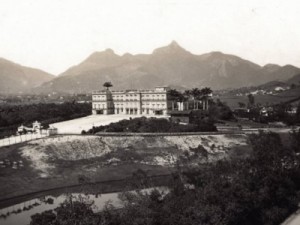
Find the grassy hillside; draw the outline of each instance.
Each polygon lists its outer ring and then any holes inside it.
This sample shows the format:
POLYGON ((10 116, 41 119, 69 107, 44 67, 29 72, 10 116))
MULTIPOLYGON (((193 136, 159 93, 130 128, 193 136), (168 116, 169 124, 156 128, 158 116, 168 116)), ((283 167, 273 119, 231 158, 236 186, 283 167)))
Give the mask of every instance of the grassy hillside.
MULTIPOLYGON (((276 104, 284 102, 289 101, 298 97, 300 97, 300 86, 296 88, 287 90, 282 92, 277 95, 255 95, 255 101, 256 103, 265 104, 269 103, 270 104, 276 104)), ((226 102, 229 107, 233 109, 238 107, 238 102, 243 102, 247 104, 248 100, 247 96, 224 95, 223 95, 222 95, 218 97, 222 102, 226 102)))

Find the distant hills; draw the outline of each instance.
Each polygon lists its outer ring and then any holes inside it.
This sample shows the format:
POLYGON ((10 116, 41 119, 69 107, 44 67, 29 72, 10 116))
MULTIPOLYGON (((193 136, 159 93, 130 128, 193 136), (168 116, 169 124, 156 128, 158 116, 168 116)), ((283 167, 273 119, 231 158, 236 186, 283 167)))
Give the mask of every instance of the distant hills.
MULTIPOLYGON (((287 80, 283 81, 274 80, 257 86, 251 86, 239 88, 222 90, 216 91, 214 97, 218 98, 224 102, 226 102, 228 106, 234 109, 235 108, 239 107, 238 104, 240 102, 247 104, 248 100, 247 95, 252 94, 255 98, 255 102, 263 105, 268 104, 280 104, 285 102, 289 102, 296 99, 299 99, 300 95, 300 74, 298 74, 287 80)), ((298 100, 292 104, 297 104, 298 100)))
POLYGON ((224 54, 220 52, 213 52, 201 55, 195 55, 184 49, 174 41, 167 46, 155 49, 151 54, 144 54, 132 55, 127 53, 121 56, 114 53, 111 49, 101 52, 96 52, 91 55, 81 63, 72 67, 54 79, 45 83, 40 87, 39 91, 72 92, 89 92, 92 90, 102 89, 102 84, 106 81, 111 81, 115 89, 142 88, 152 88, 157 85, 166 85, 179 88, 203 87, 206 86, 216 89, 235 88, 246 86, 254 86, 275 80, 285 81, 300 73, 300 69, 291 65, 282 66, 271 64, 262 67, 256 64, 233 55, 224 54))
POLYGON ((151 54, 140 54, 134 55, 127 53, 123 55, 117 55, 110 49, 100 52, 93 53, 89 57, 79 64, 70 68, 55 78, 46 80, 42 85, 36 86, 36 84, 32 85, 34 92, 40 93, 42 92, 88 93, 94 90, 103 89, 102 84, 107 81, 111 81, 114 85, 114 89, 129 89, 152 88, 158 85, 166 85, 180 89, 207 86, 215 89, 238 88, 248 86, 257 86, 272 81, 278 81, 285 82, 300 73, 300 69, 291 65, 281 66, 273 64, 268 64, 262 67, 254 63, 236 56, 217 52, 213 52, 200 55, 196 55, 184 49, 174 41, 167 46, 155 49, 151 54))
POLYGON ((33 88, 38 86, 47 81, 52 80, 55 76, 52 75, 41 70, 36 69, 23 66, 12 62, 2 58, 0 58, 0 93, 11 94, 16 94, 26 92, 30 92, 33 88))

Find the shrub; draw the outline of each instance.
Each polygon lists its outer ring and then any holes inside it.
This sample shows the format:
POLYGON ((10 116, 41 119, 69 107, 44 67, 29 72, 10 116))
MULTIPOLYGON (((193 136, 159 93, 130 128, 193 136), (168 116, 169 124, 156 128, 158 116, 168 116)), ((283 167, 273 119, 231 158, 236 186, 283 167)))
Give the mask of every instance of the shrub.
POLYGON ((92 134, 99 132, 122 132, 145 133, 155 133, 168 132, 172 133, 181 132, 195 132, 218 131, 214 125, 213 120, 208 118, 202 119, 197 120, 196 124, 192 124, 184 125, 176 123, 170 122, 169 120, 160 118, 148 118, 142 117, 140 118, 136 118, 129 120, 124 120, 104 126, 93 127, 93 128, 86 132, 92 134))

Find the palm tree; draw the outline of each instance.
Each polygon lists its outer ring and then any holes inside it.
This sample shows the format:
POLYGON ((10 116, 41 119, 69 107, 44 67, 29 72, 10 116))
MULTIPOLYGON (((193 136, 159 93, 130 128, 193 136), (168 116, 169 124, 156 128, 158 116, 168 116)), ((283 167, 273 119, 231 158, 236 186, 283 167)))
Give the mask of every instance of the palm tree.
POLYGON ((201 88, 201 92, 200 90, 202 96, 205 97, 209 96, 212 92, 212 90, 210 88, 206 87, 202 89, 201 88))
POLYGON ((111 82, 106 82, 102 85, 108 89, 106 90, 110 89, 108 88, 113 86, 111 82))
POLYGON ((195 100, 199 100, 201 97, 201 92, 198 88, 194 88, 191 90, 191 94, 195 100))
POLYGON ((189 90, 185 90, 183 94, 188 100, 192 95, 191 91, 189 90))
POLYGON ((212 90, 210 88, 206 87, 202 89, 201 88, 200 93, 201 97, 203 100, 204 105, 203 103, 203 109, 209 110, 208 109, 209 105, 208 104, 208 97, 212 92, 212 90))

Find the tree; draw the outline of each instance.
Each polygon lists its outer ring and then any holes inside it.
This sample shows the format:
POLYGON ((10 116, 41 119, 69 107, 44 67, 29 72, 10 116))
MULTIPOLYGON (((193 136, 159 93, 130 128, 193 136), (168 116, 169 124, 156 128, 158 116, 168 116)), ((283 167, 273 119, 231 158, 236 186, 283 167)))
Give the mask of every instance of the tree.
POLYGON ((246 104, 242 102, 238 102, 239 107, 241 108, 245 108, 246 106, 246 104))
POLYGON ((208 112, 211 118, 215 119, 216 120, 220 119, 223 120, 229 120, 233 119, 233 113, 230 108, 230 107, 226 105, 226 104, 222 102, 218 99, 217 99, 216 103, 213 102, 210 106, 208 112))
POLYGON ((193 88, 191 91, 191 94, 195 100, 199 100, 200 99, 202 95, 201 91, 197 88, 193 88))
POLYGON ((200 90, 202 96, 205 97, 206 97, 212 93, 212 90, 210 88, 206 87, 200 90))
POLYGON ((94 225, 101 223, 102 225, 102 217, 93 212, 93 208, 94 202, 89 200, 87 197, 81 195, 77 197, 71 195, 58 207, 53 210, 49 210, 44 212, 35 214, 36 215, 31 216, 31 221, 30 225, 39 225, 68 224, 87 225, 85 224, 94 225))
POLYGON ((300 123, 300 102, 297 107, 296 116, 296 122, 299 123, 300 123))
POLYGON ((248 94, 247 96, 248 98, 248 102, 249 106, 254 106, 255 102, 255 99, 253 95, 252 94, 248 94))
POLYGON ((295 152, 299 153, 300 151, 300 129, 296 130, 293 130, 290 134, 290 143, 291 147, 294 151, 295 152))
POLYGON ((111 87, 113 86, 111 82, 106 82, 102 85, 107 88, 107 90, 111 87))
POLYGON ((182 102, 187 98, 180 92, 175 89, 170 89, 168 92, 169 99, 173 101, 182 102))
POLYGON ((189 90, 185 90, 183 94, 185 97, 185 98, 189 99, 192 95, 191 91, 189 90))

